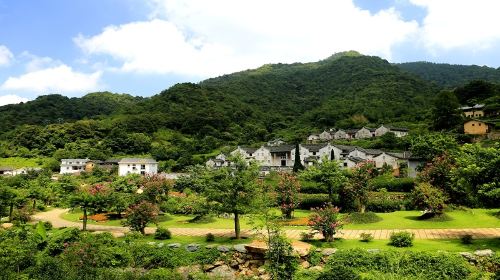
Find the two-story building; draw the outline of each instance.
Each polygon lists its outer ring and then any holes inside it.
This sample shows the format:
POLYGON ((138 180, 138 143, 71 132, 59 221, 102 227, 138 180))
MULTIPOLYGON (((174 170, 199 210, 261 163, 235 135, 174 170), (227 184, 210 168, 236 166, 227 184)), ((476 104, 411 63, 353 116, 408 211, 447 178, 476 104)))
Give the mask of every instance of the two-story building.
POLYGON ((148 158, 124 158, 119 161, 118 166, 118 172, 119 176, 125 176, 131 174, 149 175, 153 175, 158 173, 158 163, 154 159, 148 158))
POLYGON ((468 106, 460 107, 465 117, 470 118, 480 118, 485 116, 485 114, 484 110, 485 104, 476 104, 472 106, 468 106))
POLYGON ((79 173, 85 171, 86 166, 89 161, 88 157, 87 159, 61 159, 60 174, 74 174, 79 173))

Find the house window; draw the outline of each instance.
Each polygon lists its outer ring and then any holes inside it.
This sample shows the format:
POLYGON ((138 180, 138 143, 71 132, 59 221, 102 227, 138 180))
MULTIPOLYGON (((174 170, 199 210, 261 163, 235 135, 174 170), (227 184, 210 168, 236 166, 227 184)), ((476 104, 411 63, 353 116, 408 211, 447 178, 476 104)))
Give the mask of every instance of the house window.
POLYGON ((311 153, 314 155, 316 155, 316 152, 311 153))
POLYGON ((141 175, 145 175, 145 171, 141 171, 140 173, 141 175))
POLYGON ((472 126, 475 126, 475 124, 472 124, 472 126))
POLYGON ((252 155, 252 153, 249 153, 250 158, 252 155))
POLYGON ((145 169, 145 165, 141 165, 141 169, 145 169))
POLYGON ((344 162, 343 165, 345 167, 349 166, 348 165, 347 162, 344 162))
POLYGON ((479 126, 481 126, 480 122, 478 125, 479 126))

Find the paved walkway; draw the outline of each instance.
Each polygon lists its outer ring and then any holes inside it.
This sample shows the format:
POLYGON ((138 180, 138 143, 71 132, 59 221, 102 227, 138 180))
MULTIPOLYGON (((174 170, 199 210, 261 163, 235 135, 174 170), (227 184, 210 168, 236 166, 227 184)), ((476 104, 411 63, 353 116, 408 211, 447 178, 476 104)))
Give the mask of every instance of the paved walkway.
MULTIPOLYGON (((360 233, 369 233, 373 235, 375 239, 389 239, 391 232, 406 231, 415 233, 415 239, 450 239, 459 238, 465 234, 469 234, 476 238, 491 238, 500 237, 500 228, 473 228, 469 229, 406 229, 384 230, 343 230, 335 236, 347 239, 360 239, 360 233)), ((82 228, 82 222, 72 222, 61 218, 61 215, 69 211, 69 209, 53 209, 53 210, 38 213, 33 216, 34 220, 51 222, 53 226, 57 228, 64 227, 75 227, 82 228)), ((205 236, 208 232, 218 236, 230 236, 234 234, 232 229, 187 228, 169 228, 173 235, 182 236, 205 236)), ((129 231, 127 227, 112 226, 88 224, 87 229, 91 231, 103 231, 110 232, 116 236, 120 236, 129 231)), ((307 230, 285 230, 286 235, 292 239, 300 239, 300 234, 307 230)), ((251 230, 242 230, 242 235, 251 235, 255 232, 251 230)), ((147 227, 145 233, 154 233, 155 227, 147 227)))

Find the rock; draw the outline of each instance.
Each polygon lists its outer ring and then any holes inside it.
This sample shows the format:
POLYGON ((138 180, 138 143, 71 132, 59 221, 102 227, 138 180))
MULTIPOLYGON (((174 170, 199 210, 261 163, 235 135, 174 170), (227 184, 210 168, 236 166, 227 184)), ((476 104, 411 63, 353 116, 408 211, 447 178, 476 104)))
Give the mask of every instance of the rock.
POLYGON ((194 252, 199 250, 200 246, 199 244, 192 243, 187 245, 186 246, 186 250, 190 252, 194 252))
POLYGON ((125 233, 123 232, 118 232, 114 231, 110 233, 116 238, 120 238, 125 236, 125 233))
POLYGON ((147 244, 151 246, 155 246, 156 244, 156 242, 147 242, 147 244))
POLYGON ((245 247, 245 245, 241 244, 237 244, 239 245, 235 245, 233 246, 234 250, 235 250, 240 253, 247 253, 247 251, 245 247))
POLYGON ((260 267, 256 270, 258 270, 259 275, 262 275, 266 273, 266 272, 265 268, 261 267, 260 267))
POLYGON ((307 261, 305 261, 301 263, 302 268, 306 269, 310 267, 310 263, 307 261))
POLYGON ((379 253, 380 251, 380 249, 367 249, 367 252, 372 253, 379 253))
POLYGON ((186 266, 178 267, 176 270, 178 273, 182 275, 182 279, 188 279, 190 274, 191 274, 202 271, 200 265, 195 265, 191 266, 186 266))
POLYGON ((230 264, 230 267, 236 269, 239 267, 239 262, 235 260, 232 260, 230 264))
POLYGON ((236 279, 236 276, 234 270, 230 268, 230 267, 226 265, 222 265, 215 268, 210 272, 207 274, 213 277, 220 278, 226 280, 231 280, 236 279))
POLYGON ((494 252, 490 249, 485 249, 483 250, 477 250, 473 253, 477 256, 482 257, 490 257, 494 255, 494 252))
POLYGON ((5 229, 9 229, 13 227, 13 223, 4 223, 0 225, 2 226, 1 227, 5 229))
POLYGON ((262 276, 261 274, 259 278, 262 280, 270 280, 271 278, 269 274, 263 274, 262 276))
POLYGON ((216 245, 214 244, 208 244, 210 245, 206 245, 205 248, 207 249, 211 249, 216 248, 216 245))
POLYGON ((336 253, 337 249, 338 248, 327 248, 322 251, 323 256, 329 256, 335 253, 336 253))
POLYGON ((176 249, 181 247, 181 244, 179 243, 171 243, 167 245, 167 247, 176 249))
POLYGON ((322 271, 323 269, 323 267, 319 266, 312 266, 314 267, 310 267, 309 270, 318 271, 322 271))
POLYGON ((163 242, 159 242, 157 245, 158 248, 162 248, 165 244, 163 242))
POLYGON ((300 255, 298 256, 304 257, 308 255, 310 251, 312 246, 311 244, 300 241, 295 241, 297 240, 293 241, 291 245, 292 245, 294 252, 298 253, 300 255))
POLYGON ((316 252, 320 252, 323 251, 319 248, 318 248, 314 251, 316 252))
POLYGON ((221 245, 217 247, 217 250, 221 252, 229 252, 230 250, 230 248, 229 247, 224 245, 221 245))

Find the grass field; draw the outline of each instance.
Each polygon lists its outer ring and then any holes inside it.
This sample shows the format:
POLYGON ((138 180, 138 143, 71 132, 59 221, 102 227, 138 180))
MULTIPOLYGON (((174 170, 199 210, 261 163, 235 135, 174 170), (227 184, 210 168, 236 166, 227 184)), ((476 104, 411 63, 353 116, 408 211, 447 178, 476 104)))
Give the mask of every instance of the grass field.
POLYGON ((40 158, 28 158, 14 157, 11 157, 7 158, 0 158, 0 166, 5 167, 11 167, 17 169, 17 168, 28 167, 40 167, 45 163, 44 159, 40 158))
MULTIPOLYGON (((348 224, 343 229, 407 229, 460 228, 500 228, 500 219, 494 216, 500 209, 471 209, 469 210, 457 210, 445 213, 452 219, 447 221, 438 221, 418 220, 418 217, 422 214, 418 211, 400 211, 389 213, 381 213, 377 214, 382 218, 382 221, 368 224, 348 224)), ((213 228, 217 229, 234 227, 232 218, 214 218, 214 221, 209 223, 189 223, 193 216, 183 215, 166 215, 160 218, 159 225, 163 227, 182 228, 213 228)), ((64 219, 72 221, 78 221, 81 216, 80 210, 62 215, 64 219)), ((241 228, 248 229, 252 228, 252 216, 244 216, 241 220, 241 228)), ((120 220, 112 220, 98 223, 89 220, 89 224, 96 224, 118 226, 122 225, 120 220)), ((307 217, 311 211, 303 210, 298 210, 294 213, 296 218, 307 217)), ((286 228, 304 229, 308 227, 303 226, 288 227, 286 228)))

